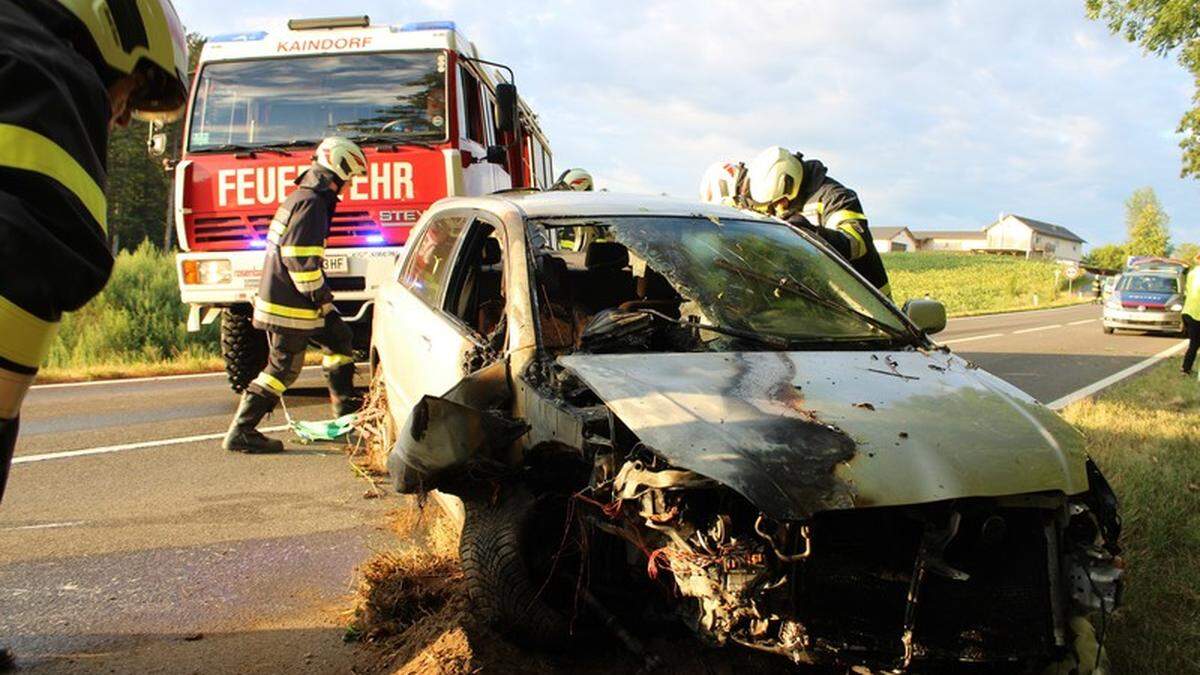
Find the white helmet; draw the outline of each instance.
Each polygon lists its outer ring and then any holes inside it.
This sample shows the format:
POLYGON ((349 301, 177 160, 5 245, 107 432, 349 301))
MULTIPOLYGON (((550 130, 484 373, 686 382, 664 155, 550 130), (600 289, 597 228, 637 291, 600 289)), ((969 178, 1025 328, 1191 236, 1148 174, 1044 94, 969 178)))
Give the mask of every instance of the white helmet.
POLYGON ((739 196, 739 190, 745 178, 745 166, 740 163, 735 164, 730 162, 715 162, 708 167, 702 177, 699 189, 700 200, 707 203, 733 205, 737 203, 739 196))
POLYGON ((343 182, 347 182, 353 177, 367 174, 367 159, 362 149, 350 140, 339 137, 328 137, 318 147, 315 154, 314 161, 320 166, 332 172, 343 182))
POLYGON ((803 177, 803 165, 800 159, 782 147, 772 146, 758 154, 747 166, 747 179, 749 183, 749 197, 757 206, 771 208, 781 200, 793 201, 799 194, 803 177))
POLYGON ((593 191, 593 182, 591 174, 583 169, 577 168, 573 168, 564 172, 559 178, 552 188, 556 190, 589 191, 593 191))

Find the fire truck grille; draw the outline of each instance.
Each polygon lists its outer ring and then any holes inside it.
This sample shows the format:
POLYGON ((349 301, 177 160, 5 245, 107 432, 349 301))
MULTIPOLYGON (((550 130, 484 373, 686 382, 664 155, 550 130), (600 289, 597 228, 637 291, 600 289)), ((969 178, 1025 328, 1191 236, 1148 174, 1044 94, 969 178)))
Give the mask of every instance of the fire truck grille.
MULTIPOLYGON (((274 213, 264 213, 245 216, 209 217, 197 217, 194 222, 193 239, 194 244, 209 246, 220 245, 234 249, 255 247, 255 242, 264 242, 274 213)), ((370 245, 384 243, 383 230, 370 216, 369 211, 335 213, 327 240, 327 246, 338 247, 370 245)))

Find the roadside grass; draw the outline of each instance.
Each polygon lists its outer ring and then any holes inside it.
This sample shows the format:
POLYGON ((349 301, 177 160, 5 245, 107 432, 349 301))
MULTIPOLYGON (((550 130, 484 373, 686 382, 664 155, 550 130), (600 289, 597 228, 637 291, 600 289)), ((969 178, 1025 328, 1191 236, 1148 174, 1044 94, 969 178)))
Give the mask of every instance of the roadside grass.
POLYGON ((1069 282, 1060 275, 1057 285, 1054 271, 1062 269, 1056 262, 1045 260, 1028 260, 1018 257, 936 251, 901 252, 882 254, 897 305, 903 306, 904 301, 928 296, 945 304, 949 316, 965 316, 988 313, 1062 306, 1090 301, 1090 276, 1074 280, 1073 290, 1084 290, 1087 297, 1081 298, 1067 292, 1069 282))
POLYGON ((1179 375, 1180 359, 1171 359, 1143 375, 1115 386, 1095 399, 1077 402, 1062 414, 1086 435, 1089 450, 1120 498, 1124 527, 1122 537, 1126 567, 1125 603, 1110 623, 1106 642, 1116 673, 1169 673, 1200 672, 1200 382, 1179 375))

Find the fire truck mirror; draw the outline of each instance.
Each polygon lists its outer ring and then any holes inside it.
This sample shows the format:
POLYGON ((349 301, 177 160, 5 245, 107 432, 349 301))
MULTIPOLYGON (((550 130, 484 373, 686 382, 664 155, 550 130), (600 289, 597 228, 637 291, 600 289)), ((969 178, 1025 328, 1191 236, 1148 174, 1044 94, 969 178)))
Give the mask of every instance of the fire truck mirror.
POLYGON ((487 147, 486 162, 498 165, 506 165, 508 157, 506 147, 499 145, 493 145, 487 147))
POLYGON ((497 127, 503 131, 512 132, 516 129, 518 105, 518 99, 516 87, 510 83, 499 83, 496 87, 497 115, 497 127))

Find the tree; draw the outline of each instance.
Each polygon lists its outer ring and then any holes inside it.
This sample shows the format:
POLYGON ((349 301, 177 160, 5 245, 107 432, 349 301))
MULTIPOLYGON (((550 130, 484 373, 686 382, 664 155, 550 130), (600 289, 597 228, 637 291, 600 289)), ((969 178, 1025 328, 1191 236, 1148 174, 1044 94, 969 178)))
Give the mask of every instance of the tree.
POLYGON ((1170 248, 1168 225, 1169 219, 1151 186, 1135 190, 1126 202, 1126 223, 1128 230, 1129 241, 1126 247, 1128 255, 1166 256, 1170 248))
POLYGON ((1163 57, 1175 52, 1179 63, 1194 77, 1193 108, 1185 113, 1176 131, 1184 135, 1179 145, 1183 149, 1181 176, 1200 178, 1200 14, 1193 0, 1085 0, 1087 14, 1091 19, 1104 21, 1112 32, 1140 45, 1145 52, 1163 57))
POLYGON ((1194 243, 1185 243, 1175 246, 1171 254, 1172 257, 1182 260, 1191 261, 1200 253, 1200 244, 1194 243))
POLYGON ((1092 266, 1112 270, 1119 270, 1124 267, 1128 254, 1125 246, 1120 244, 1109 244, 1092 249, 1088 254, 1083 257, 1083 263, 1088 266, 1092 266))

